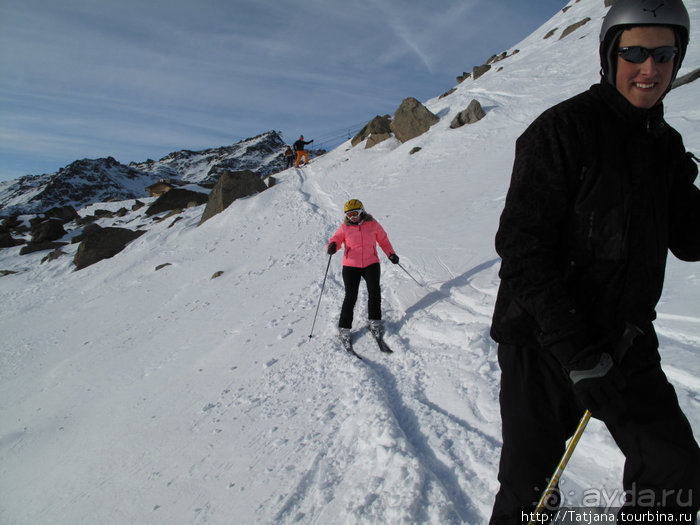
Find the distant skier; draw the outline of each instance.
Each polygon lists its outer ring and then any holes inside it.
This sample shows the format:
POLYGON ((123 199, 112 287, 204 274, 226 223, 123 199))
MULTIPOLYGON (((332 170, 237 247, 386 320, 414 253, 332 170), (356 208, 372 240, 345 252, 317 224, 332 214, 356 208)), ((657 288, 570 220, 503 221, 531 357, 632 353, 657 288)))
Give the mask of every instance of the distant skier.
POLYGON ((309 141, 304 141, 304 137, 302 134, 299 139, 294 144, 294 149, 296 152, 296 162, 295 166, 298 167, 303 156, 306 165, 308 162, 308 153, 305 148, 306 145, 314 142, 313 139, 309 141))
POLYGON ((393 264, 398 264, 399 260, 382 226, 369 214, 364 209, 362 202, 356 199, 351 199, 344 205, 345 219, 327 244, 327 253, 331 255, 337 251, 341 244, 345 245, 343 260, 343 279, 345 287, 345 295, 339 319, 339 330, 341 339, 346 349, 351 348, 350 331, 352 327, 354 308, 357 300, 360 282, 364 277, 368 292, 368 314, 371 331, 381 338, 383 332, 381 309, 380 265, 376 246, 377 242, 393 264))
POLYGON ((286 165, 285 169, 291 168, 294 164, 294 153, 289 145, 287 145, 284 154, 286 165))

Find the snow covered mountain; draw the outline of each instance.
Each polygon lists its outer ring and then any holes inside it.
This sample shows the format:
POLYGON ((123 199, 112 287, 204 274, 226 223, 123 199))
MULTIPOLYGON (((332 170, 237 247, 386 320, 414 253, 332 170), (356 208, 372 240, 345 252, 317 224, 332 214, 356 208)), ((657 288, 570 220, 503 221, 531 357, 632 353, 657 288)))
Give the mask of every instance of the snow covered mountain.
MULTIPOLYGON (((597 38, 605 0, 573 0, 481 77, 462 81, 450 95, 424 102, 441 120, 426 133, 403 144, 391 137, 370 149, 345 143, 307 166, 278 173, 278 184, 255 196, 237 200, 223 212, 197 227, 203 209, 191 207, 175 217, 146 218, 143 208, 104 222, 146 231, 119 254, 76 272, 70 258, 77 246, 64 246, 67 255, 42 263, 43 253, 19 256, 19 247, 0 250, 0 270, 11 273, 0 280, 0 524, 115 524, 486 524, 497 487, 496 477, 501 443, 498 398, 500 374, 489 326, 497 288, 499 261, 492 245, 510 177, 515 139, 541 111, 598 81, 597 38), (381 355, 367 332, 364 288, 356 309, 355 348, 366 358, 362 362, 341 351, 335 328, 343 295, 340 257, 325 254, 325 244, 342 220, 342 205, 350 198, 359 198, 386 229, 406 271, 382 259, 383 309, 393 355, 381 355), (487 114, 476 123, 452 130, 448 124, 476 98, 487 114), (562 39, 566 28, 589 19, 562 39), (313 337, 308 336, 321 298, 313 337)), ((700 440, 700 266, 670 259, 657 323, 664 368, 700 440)), ((601 506, 620 504, 623 459, 604 426, 593 420, 588 427, 560 484, 566 504, 581 505, 598 493, 601 506)), ((700 153, 700 81, 674 89, 666 98, 666 119, 682 133, 687 149, 700 153)), ((692 20, 691 45, 681 74, 700 68, 700 4, 686 1, 692 20)), ((78 211, 83 217, 98 208, 132 210, 131 201, 93 205, 78 211)))
POLYGON ((77 209, 95 202, 104 202, 112 200, 122 200, 146 196, 145 188, 159 179, 154 176, 119 163, 113 157, 102 159, 85 159, 76 161, 53 174, 29 175, 15 180, 0 182, 0 216, 6 217, 15 215, 39 213, 54 207, 70 205, 77 209))
POLYGON ((217 180, 220 173, 228 170, 232 171, 247 170, 254 171, 264 176, 278 172, 284 168, 284 160, 283 156, 285 142, 277 131, 269 131, 258 136, 246 139, 230 146, 209 149, 195 152, 186 150, 172 153, 157 161, 148 160, 142 163, 131 163, 129 166, 160 178, 174 178, 193 183, 212 184, 217 180))
POLYGON ((150 160, 140 163, 132 163, 127 166, 117 162, 114 158, 78 160, 52 174, 30 175, 11 181, 0 182, 0 216, 41 213, 53 207, 70 205, 77 209, 94 203, 147 197, 146 188, 160 179, 174 179, 192 183, 211 185, 222 171, 251 170, 263 176, 275 173, 284 167, 283 154, 285 143, 277 131, 269 131, 258 136, 241 141, 233 145, 199 151, 180 151, 172 153, 157 161, 150 160))

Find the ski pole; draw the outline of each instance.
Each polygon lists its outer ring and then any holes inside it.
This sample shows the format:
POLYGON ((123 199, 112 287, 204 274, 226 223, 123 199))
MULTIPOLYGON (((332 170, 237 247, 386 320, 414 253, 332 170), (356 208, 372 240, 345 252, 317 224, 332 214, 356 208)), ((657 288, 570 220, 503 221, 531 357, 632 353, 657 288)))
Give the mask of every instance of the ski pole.
POLYGON ((536 525, 541 523, 537 518, 542 512, 548 503, 548 500, 555 490, 570 458, 584 431, 591 417, 591 412, 586 410, 576 430, 549 483, 538 503, 538 505, 528 525, 536 525))
POLYGON ((325 286, 327 276, 331 261, 332 255, 334 254, 330 254, 329 257, 327 266, 325 272, 321 290, 319 297, 316 311, 309 338, 312 338, 314 328, 319 309, 322 296, 325 286))
MULTIPOLYGON (((586 410, 557 468, 541 498, 529 525, 535 525, 541 522, 536 519, 547 504, 548 499, 554 491, 569 460, 591 417, 591 412, 586 410)), ((627 351, 633 344, 636 337, 645 333, 635 325, 627 323, 622 336, 619 341, 615 346, 613 353, 614 359, 617 363, 621 363, 627 351)))
POLYGON ((423 287, 424 285, 417 281, 400 263, 397 263, 400 268, 412 279, 420 286, 423 287))

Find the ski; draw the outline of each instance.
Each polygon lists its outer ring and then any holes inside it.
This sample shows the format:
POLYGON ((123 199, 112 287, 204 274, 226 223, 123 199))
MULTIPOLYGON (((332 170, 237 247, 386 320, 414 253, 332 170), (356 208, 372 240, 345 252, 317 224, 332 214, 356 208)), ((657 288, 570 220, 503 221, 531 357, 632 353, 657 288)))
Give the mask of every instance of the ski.
POLYGON ((383 337, 383 334, 378 331, 374 330, 370 327, 370 332, 372 335, 378 346, 380 351, 384 353, 393 353, 393 351, 385 341, 383 337))

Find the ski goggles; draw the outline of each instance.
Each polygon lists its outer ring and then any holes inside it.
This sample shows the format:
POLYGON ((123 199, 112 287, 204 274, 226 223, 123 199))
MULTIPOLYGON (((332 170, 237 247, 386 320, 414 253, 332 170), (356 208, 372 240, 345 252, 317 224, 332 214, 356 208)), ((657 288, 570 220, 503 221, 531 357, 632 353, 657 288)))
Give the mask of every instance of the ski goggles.
POLYGON ((639 64, 645 62, 650 55, 656 63, 666 63, 674 59, 678 52, 678 48, 675 46, 663 46, 651 49, 640 46, 630 46, 626 47, 620 47, 618 50, 618 54, 625 60, 632 63, 639 64))
POLYGON ((362 211, 363 210, 359 209, 357 210, 352 210, 345 213, 346 217, 350 219, 357 218, 361 215, 362 211))

